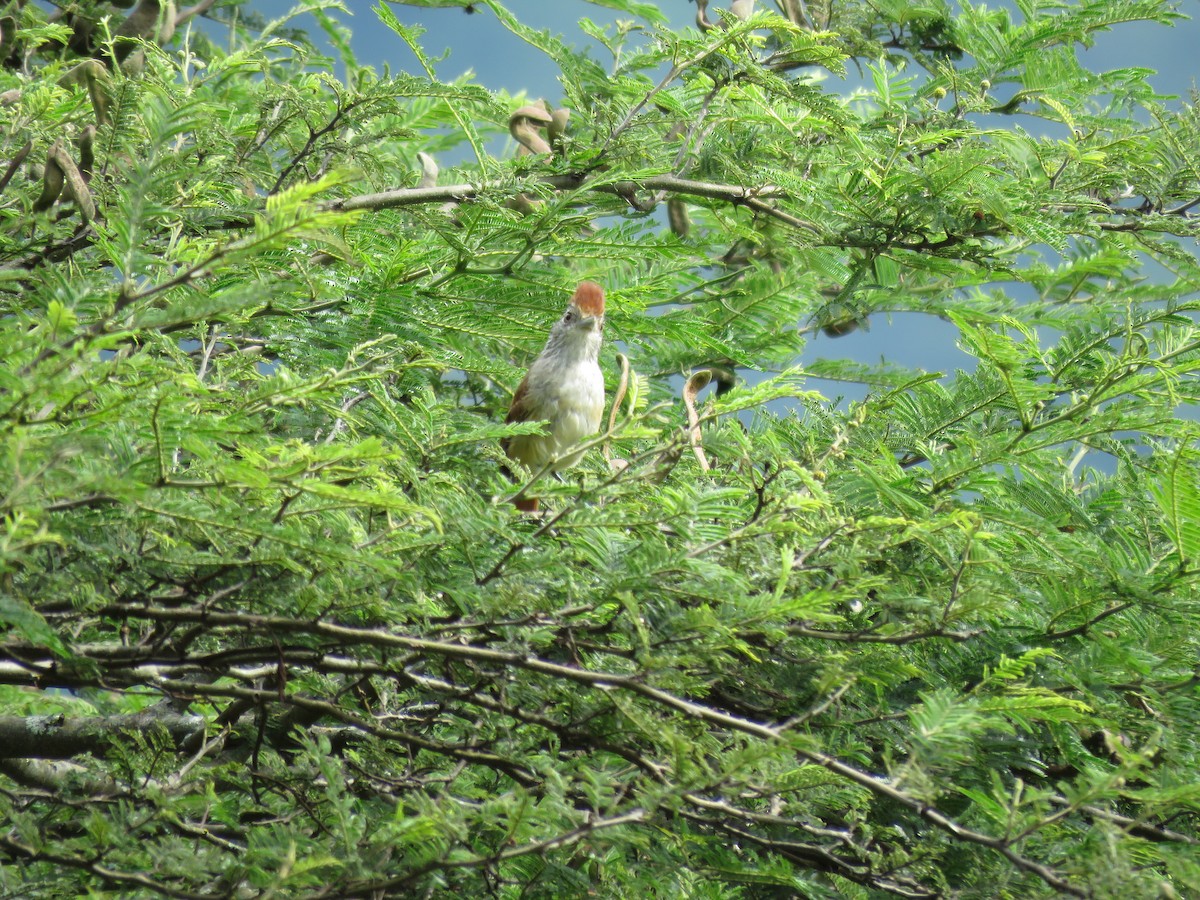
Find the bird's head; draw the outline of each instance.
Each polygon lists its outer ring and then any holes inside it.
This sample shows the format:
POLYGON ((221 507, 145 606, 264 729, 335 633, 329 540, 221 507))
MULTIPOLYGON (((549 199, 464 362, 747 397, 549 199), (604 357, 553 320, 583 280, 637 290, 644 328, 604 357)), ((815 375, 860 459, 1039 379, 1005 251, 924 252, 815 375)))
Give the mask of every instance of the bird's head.
POLYGON ((584 281, 579 284, 564 313, 562 321, 566 326, 584 331, 602 331, 604 322, 605 300, 602 288, 594 282, 584 281))

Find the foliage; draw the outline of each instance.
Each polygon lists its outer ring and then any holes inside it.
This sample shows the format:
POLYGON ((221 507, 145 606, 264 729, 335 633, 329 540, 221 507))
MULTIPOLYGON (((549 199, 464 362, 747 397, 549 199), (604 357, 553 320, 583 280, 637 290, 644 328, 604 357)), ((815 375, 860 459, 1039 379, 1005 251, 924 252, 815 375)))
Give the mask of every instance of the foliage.
POLYGON ((505 896, 704 897, 1135 897, 1199 895, 1200 467, 1194 419, 1200 367, 1197 107, 1154 95, 1140 68, 1092 74, 1076 55, 1099 32, 1137 19, 1171 23, 1174 5, 1156 0, 1017 1, 1018 11, 932 1, 786 2, 748 17, 701 6, 705 28, 671 29, 656 4, 604 0, 631 18, 616 29, 580 22, 612 55, 601 60, 487 2, 474 4, 556 62, 570 125, 548 154, 518 154, 504 132, 521 99, 434 77, 418 30, 377 9, 418 73, 382 75, 356 63, 342 27, 322 11, 346 78, 290 27, 199 4, 229 25, 218 40, 197 29, 89 2, 64 19, 12 2, 4 19, 0 145, 0 623, 0 895, 227 897, 505 896), (520 515, 500 466, 503 410, 562 302, 581 278, 600 279, 611 295, 604 362, 615 397, 621 352, 634 374, 607 431, 566 481, 538 480, 548 513, 520 515), (950 374, 828 358, 830 336, 900 312, 949 320, 973 365, 950 374), (678 376, 709 369, 718 381, 689 430, 678 376), (866 399, 841 405, 810 389, 812 376, 868 385, 866 399), (827 74, 863 73, 852 96, 827 74))

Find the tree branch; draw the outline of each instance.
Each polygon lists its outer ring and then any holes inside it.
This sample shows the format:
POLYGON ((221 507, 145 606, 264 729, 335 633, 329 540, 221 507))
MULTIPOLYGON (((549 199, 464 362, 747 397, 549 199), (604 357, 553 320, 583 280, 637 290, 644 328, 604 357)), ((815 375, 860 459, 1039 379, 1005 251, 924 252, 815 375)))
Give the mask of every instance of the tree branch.
MULTIPOLYGON (((635 190, 660 191, 697 196, 754 206, 765 198, 785 196, 781 188, 771 185, 755 187, 691 180, 668 174, 652 176, 636 181, 607 182, 590 180, 585 173, 545 175, 535 179, 534 183, 548 186, 556 190, 586 190, 624 196, 635 190)), ((507 189, 519 194, 528 187, 495 182, 478 184, 463 183, 433 187, 400 188, 388 191, 324 201, 317 207, 323 211, 380 210, 407 206, 469 201, 488 191, 507 189)), ((783 213, 783 221, 815 229, 816 227, 783 213)), ((760 209, 765 213, 781 217, 777 210, 760 209)))
POLYGON ((10 857, 31 862, 42 862, 83 870, 91 873, 105 883, 126 888, 139 888, 157 894, 182 900, 211 900, 211 893, 193 893, 171 887, 142 874, 120 872, 103 865, 97 860, 50 852, 24 843, 8 834, 0 834, 0 851, 6 852, 10 857))
POLYGON ((0 758, 25 758, 62 759, 86 753, 101 753, 115 738, 132 733, 164 730, 178 747, 183 747, 203 733, 206 723, 203 717, 193 715, 157 714, 151 709, 136 714, 101 717, 78 718, 61 715, 43 715, 23 717, 8 716, 0 717, 0 758))
POLYGON ((647 815, 644 810, 635 809, 622 815, 605 818, 591 818, 581 826, 552 838, 532 842, 507 849, 491 855, 462 858, 450 858, 443 856, 401 876, 357 885, 351 885, 337 891, 337 896, 341 898, 376 897, 386 892, 403 888, 433 872, 453 869, 490 867, 504 861, 532 854, 544 854, 574 843, 598 830, 646 821, 647 815))
MULTIPOLYGON (((521 653, 414 638, 379 629, 355 628, 324 622, 190 608, 141 607, 129 604, 113 604, 101 611, 101 615, 168 621, 204 622, 212 626, 229 626, 266 632, 307 633, 335 639, 340 645, 357 644, 400 648, 450 658, 515 667, 600 688, 617 688, 637 694, 662 706, 718 726, 768 740, 783 739, 786 730, 735 716, 648 685, 640 675, 593 671, 549 661, 521 653)), ((1035 875, 1057 890, 1070 896, 1087 897, 1087 891, 1074 886, 1052 868, 1025 857, 1013 850, 1008 841, 968 829, 921 800, 893 786, 886 778, 868 774, 819 751, 798 744, 793 748, 797 755, 906 808, 960 840, 993 849, 1021 869, 1035 875)), ((292 696, 288 702, 320 707, 330 715, 383 736, 410 741, 445 753, 448 748, 404 733, 390 733, 332 704, 292 696)), ((209 695, 277 697, 272 692, 165 682, 166 689, 209 695)), ((512 767, 512 763, 490 754, 466 751, 460 757, 512 767)))

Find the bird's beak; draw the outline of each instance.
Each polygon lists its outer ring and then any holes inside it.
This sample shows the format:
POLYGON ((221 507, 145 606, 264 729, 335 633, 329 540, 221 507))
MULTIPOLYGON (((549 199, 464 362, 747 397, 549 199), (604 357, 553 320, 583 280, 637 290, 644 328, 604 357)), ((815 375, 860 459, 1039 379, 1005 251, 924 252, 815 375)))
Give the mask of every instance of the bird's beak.
POLYGON ((600 324, 600 318, 596 316, 583 316, 578 323, 579 327, 584 328, 590 331, 596 330, 600 324))

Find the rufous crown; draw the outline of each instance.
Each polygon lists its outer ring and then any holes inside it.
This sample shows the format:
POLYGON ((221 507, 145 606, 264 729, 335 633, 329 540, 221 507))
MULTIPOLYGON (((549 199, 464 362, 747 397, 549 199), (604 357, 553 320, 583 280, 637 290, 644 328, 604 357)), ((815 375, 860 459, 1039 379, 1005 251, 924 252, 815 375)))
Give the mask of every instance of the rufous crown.
POLYGON ((583 281, 578 285, 571 302, 583 315, 599 317, 604 316, 605 306, 604 293, 600 285, 591 281, 583 281))

